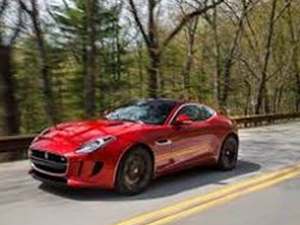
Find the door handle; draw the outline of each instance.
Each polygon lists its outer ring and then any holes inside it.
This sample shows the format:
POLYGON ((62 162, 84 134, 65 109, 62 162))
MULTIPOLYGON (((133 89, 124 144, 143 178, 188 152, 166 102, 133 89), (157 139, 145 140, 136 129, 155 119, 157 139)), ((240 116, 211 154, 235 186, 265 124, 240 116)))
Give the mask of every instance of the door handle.
POLYGON ((160 140, 159 140, 155 142, 157 146, 158 145, 162 146, 167 145, 171 145, 172 143, 172 141, 168 139, 162 139, 160 140))

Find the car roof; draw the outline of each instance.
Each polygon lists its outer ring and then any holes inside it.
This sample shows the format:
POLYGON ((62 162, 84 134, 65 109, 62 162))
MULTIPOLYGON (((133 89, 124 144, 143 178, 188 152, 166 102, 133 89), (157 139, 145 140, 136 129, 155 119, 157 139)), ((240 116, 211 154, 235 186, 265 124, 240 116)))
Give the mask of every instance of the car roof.
POLYGON ((146 103, 150 102, 151 103, 161 103, 180 104, 178 105, 186 103, 188 102, 175 100, 174 99, 162 98, 149 98, 147 99, 142 99, 135 101, 137 102, 146 103))

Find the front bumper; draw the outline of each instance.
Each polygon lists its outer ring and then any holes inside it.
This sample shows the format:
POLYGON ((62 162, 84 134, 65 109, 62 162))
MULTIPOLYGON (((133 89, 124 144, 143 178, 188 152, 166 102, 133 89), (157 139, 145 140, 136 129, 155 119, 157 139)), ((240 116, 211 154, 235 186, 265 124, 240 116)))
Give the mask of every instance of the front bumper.
POLYGON ((42 182, 45 183, 49 184, 53 186, 64 186, 62 187, 68 186, 67 183, 67 179, 64 177, 60 177, 50 176, 46 174, 42 173, 39 172, 33 169, 31 169, 29 173, 33 178, 42 182))
POLYGON ((31 168, 30 173, 32 177, 40 181, 53 185, 74 187, 75 188, 101 188, 112 189, 114 185, 113 179, 115 171, 113 166, 109 162, 105 163, 97 157, 90 155, 78 156, 80 155, 71 154, 64 156, 43 151, 36 150, 32 150, 29 156, 31 161, 31 168))

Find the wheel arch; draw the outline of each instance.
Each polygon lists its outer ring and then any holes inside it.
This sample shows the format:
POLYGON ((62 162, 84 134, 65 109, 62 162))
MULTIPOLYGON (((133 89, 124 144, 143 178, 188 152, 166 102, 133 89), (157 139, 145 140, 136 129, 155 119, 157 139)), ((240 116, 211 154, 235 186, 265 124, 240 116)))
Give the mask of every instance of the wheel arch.
POLYGON ((148 144, 140 143, 134 143, 125 150, 124 150, 120 156, 118 161, 116 167, 113 179, 113 183, 115 187, 116 181, 116 180, 120 165, 122 160, 128 153, 136 148, 140 147, 148 151, 150 154, 152 161, 153 168, 152 175, 153 177, 155 173, 155 158, 154 153, 150 146, 146 145, 148 144))
POLYGON ((150 153, 153 165, 154 167, 155 158, 154 153, 150 146, 146 145, 148 144, 140 143, 136 143, 134 144, 126 151, 125 152, 122 157, 124 157, 124 155, 133 149, 140 147, 146 150, 150 153))

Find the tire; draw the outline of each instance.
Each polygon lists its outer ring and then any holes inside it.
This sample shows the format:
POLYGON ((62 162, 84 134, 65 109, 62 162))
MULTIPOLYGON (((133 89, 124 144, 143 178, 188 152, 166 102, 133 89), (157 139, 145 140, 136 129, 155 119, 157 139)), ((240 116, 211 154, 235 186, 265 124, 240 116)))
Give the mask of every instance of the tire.
POLYGON ((232 170, 236 167, 238 159, 238 142, 236 138, 232 136, 229 136, 224 142, 222 146, 222 147, 218 161, 217 166, 220 170, 227 171, 232 170))
POLYGON ((137 147, 128 151, 122 159, 119 166, 117 174, 116 185, 116 191, 123 195, 135 195, 140 193, 144 191, 148 186, 152 179, 153 171, 153 162, 152 157, 149 151, 141 147, 137 147))

